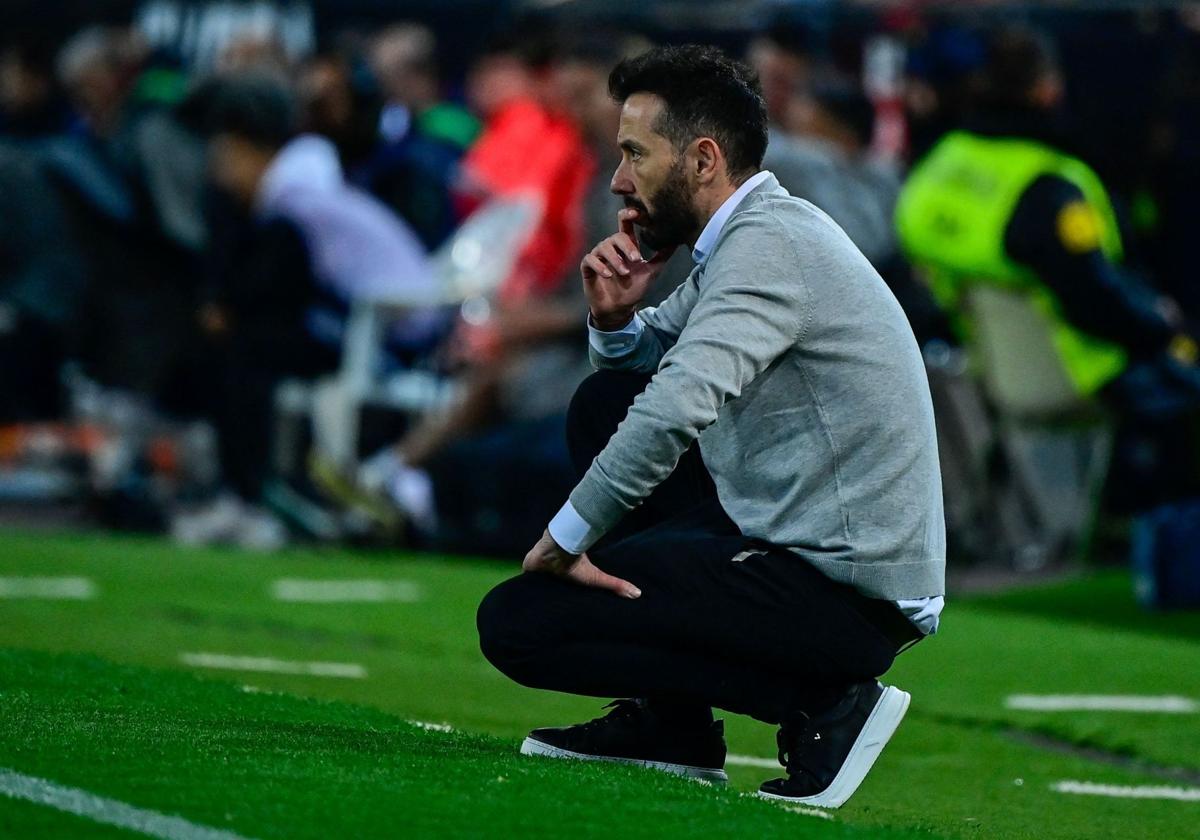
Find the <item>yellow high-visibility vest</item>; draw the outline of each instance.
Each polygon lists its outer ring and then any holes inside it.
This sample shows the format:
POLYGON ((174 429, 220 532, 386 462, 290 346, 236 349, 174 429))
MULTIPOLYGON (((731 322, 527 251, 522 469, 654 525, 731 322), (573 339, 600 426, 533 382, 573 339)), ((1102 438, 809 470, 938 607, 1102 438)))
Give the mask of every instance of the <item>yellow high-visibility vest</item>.
POLYGON ((925 270, 938 303, 954 318, 957 327, 969 342, 972 324, 961 302, 973 284, 985 284, 1028 295, 1030 301, 1053 325, 1053 342, 1068 375, 1080 396, 1090 396, 1125 369, 1128 357, 1121 347, 1078 330, 1064 318, 1057 297, 1031 270, 1009 258, 1004 246, 1005 233, 1021 196, 1040 177, 1054 174, 1079 188, 1098 225, 1098 245, 1113 262, 1122 260, 1123 250, 1118 224, 1108 196, 1098 176, 1083 162, 1036 141, 1018 138, 992 138, 957 130, 945 136, 913 170, 903 188, 896 209, 896 224, 900 243, 911 262, 925 270))

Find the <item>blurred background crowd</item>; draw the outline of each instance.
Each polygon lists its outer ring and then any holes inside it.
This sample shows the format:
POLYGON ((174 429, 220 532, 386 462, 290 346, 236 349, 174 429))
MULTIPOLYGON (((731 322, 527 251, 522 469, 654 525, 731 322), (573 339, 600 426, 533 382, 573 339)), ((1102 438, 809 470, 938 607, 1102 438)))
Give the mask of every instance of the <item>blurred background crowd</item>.
MULTIPOLYGON (((1190 251, 1200 160, 1200 6, 1143 2, 623 2, 298 2, 294 0, 168 0, 36 3, 14 0, 0 9, 0 508, 4 521, 76 521, 170 533, 184 544, 228 543, 267 550, 295 540, 377 542, 521 556, 573 485, 561 424, 575 386, 589 373, 579 258, 615 227, 616 104, 607 96, 607 74, 616 62, 655 43, 714 42, 758 71, 772 127, 764 168, 833 217, 877 268, 905 308, 927 360, 938 416, 953 565, 1034 571, 1086 552, 1137 557, 1158 586, 1168 545, 1200 532, 1197 344, 1200 289, 1190 251)), ((677 252, 654 297, 663 298, 690 270, 688 255, 677 252)))

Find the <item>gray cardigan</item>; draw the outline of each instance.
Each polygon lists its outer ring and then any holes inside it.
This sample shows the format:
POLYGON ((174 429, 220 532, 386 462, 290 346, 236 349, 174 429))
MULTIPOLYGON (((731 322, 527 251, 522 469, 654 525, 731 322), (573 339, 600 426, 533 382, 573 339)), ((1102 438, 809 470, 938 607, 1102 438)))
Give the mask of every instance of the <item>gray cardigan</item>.
POLYGON ((895 600, 944 595, 945 539, 941 488, 932 405, 921 356, 903 311, 874 269, 830 218, 810 203, 789 195, 772 175, 743 199, 719 234, 711 253, 661 305, 637 313, 646 326, 628 352, 614 359, 591 351, 594 366, 656 374, 570 496, 571 504, 589 526, 589 544, 607 532, 672 472, 682 454, 696 438, 724 509, 746 536, 789 549, 833 579, 853 586, 870 597, 895 600))

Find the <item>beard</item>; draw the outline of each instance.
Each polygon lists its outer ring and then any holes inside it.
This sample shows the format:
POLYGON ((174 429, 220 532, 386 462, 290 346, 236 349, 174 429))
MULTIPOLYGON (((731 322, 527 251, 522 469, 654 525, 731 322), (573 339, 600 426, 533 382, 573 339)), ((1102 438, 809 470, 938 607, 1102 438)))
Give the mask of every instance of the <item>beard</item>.
POLYGON ((684 170, 683 159, 679 159, 672 167, 661 187, 648 199, 655 209, 652 213, 646 205, 634 198, 626 198, 625 205, 639 210, 641 215, 640 230, 643 242, 654 251, 658 251, 684 244, 694 236, 699 227, 693 208, 684 170))

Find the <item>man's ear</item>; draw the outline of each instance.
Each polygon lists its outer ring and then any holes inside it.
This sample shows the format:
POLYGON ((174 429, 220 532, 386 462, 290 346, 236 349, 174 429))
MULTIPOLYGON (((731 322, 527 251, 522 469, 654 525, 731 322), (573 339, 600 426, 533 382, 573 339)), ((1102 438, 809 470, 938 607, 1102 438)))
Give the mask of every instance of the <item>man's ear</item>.
POLYGON ((694 152, 691 162, 693 169, 693 175, 698 183, 706 185, 712 182, 725 171, 725 160, 721 149, 713 139, 708 137, 702 137, 692 143, 694 152))

